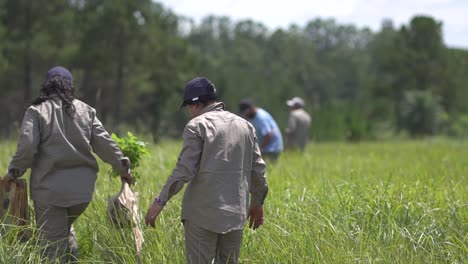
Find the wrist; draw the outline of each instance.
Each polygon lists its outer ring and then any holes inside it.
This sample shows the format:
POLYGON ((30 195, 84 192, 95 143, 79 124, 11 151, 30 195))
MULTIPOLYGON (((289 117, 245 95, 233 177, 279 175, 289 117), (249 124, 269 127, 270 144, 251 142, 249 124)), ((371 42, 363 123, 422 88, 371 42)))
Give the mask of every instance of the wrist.
POLYGON ((21 176, 21 172, 20 169, 11 168, 13 169, 9 169, 7 175, 12 178, 16 178, 15 179, 20 177, 21 176))
POLYGON ((130 163, 131 165, 129 158, 125 157, 120 160, 120 161, 122 169, 122 173, 121 173, 122 175, 130 173, 130 166, 131 168, 130 163))
POLYGON ((253 209, 254 208, 263 208, 263 204, 257 203, 251 203, 249 207, 249 208, 253 209))
POLYGON ((154 203, 164 207, 166 205, 167 201, 164 201, 162 200, 158 197, 156 197, 153 202, 154 203))

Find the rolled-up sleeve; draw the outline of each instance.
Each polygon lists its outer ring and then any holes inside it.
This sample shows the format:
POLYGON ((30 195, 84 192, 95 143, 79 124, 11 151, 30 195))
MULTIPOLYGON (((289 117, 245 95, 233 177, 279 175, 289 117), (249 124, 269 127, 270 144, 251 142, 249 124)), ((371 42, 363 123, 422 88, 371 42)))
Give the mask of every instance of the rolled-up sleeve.
POLYGON ((158 196, 161 201, 166 202, 181 190, 184 184, 192 180, 198 173, 203 147, 203 140, 197 127, 189 123, 186 127, 183 134, 183 139, 184 141, 182 150, 180 154, 175 168, 158 196))
POLYGON ((250 207, 254 207, 263 205, 265 199, 268 193, 268 187, 265 175, 266 165, 263 159, 258 145, 257 140, 255 140, 255 144, 253 154, 252 166, 251 181, 250 191, 251 195, 251 202, 250 207))
POLYGON ((24 116, 21 128, 21 133, 19 137, 16 152, 11 161, 8 169, 11 174, 12 172, 14 177, 19 177, 23 175, 26 171, 28 169, 32 167, 35 157, 38 152, 38 146, 40 142, 40 127, 38 115, 39 114, 29 107, 24 116))
POLYGON ((122 175, 127 172, 127 168, 123 165, 122 161, 126 159, 121 151, 115 142, 109 134, 105 129, 99 119, 95 115, 93 120, 91 137, 90 144, 93 150, 104 162, 108 163, 116 170, 122 175))

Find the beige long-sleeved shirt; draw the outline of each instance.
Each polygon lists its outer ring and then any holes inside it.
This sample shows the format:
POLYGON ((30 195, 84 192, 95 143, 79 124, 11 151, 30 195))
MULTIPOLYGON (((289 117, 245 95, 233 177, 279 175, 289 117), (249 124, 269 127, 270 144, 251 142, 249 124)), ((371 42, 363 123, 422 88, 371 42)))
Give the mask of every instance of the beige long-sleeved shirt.
POLYGON ((287 140, 286 141, 288 148, 293 149, 299 149, 304 150, 307 144, 308 140, 311 123, 311 117, 306 111, 302 109, 296 109, 291 111, 289 115, 288 123, 288 127, 286 129, 287 140))
POLYGON ((56 206, 67 207, 88 202, 92 199, 98 170, 98 164, 92 153, 93 151, 101 158, 123 174, 126 170, 122 164, 123 154, 112 139, 96 116, 96 112, 93 108, 78 100, 73 101, 76 111, 72 119, 62 107, 62 101, 57 96, 38 105, 30 106, 25 113, 16 152, 11 161, 9 168, 9 172, 16 172, 16 177, 22 176, 27 169, 31 168, 30 187, 32 199, 56 206))
POLYGON ((268 191, 265 175, 265 164, 260 153, 253 126, 245 120, 225 110, 224 103, 216 103, 206 107, 199 116, 191 120, 187 125, 183 133, 184 143, 176 166, 159 195, 160 200, 167 201, 175 194, 179 192, 185 183, 189 182, 184 195, 182 207, 182 220, 188 220, 201 227, 216 233, 224 233, 234 230, 242 229, 248 216, 249 200, 249 192, 251 196, 250 205, 257 206, 262 205, 268 191))

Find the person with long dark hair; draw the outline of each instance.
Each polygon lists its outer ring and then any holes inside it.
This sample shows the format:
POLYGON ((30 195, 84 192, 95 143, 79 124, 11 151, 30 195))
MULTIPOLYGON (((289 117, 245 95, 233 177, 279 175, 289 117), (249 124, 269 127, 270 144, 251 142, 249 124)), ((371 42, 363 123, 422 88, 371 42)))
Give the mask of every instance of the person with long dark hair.
POLYGON ((40 231, 46 258, 50 261, 66 262, 77 259, 77 245, 72 226, 73 222, 84 212, 91 200, 94 191, 96 178, 98 173, 98 164, 92 152, 96 153, 100 158, 111 165, 120 172, 123 181, 132 182, 132 176, 129 171, 130 161, 126 158, 100 122, 94 109, 83 102, 74 98, 73 80, 72 75, 66 68, 58 66, 48 70, 46 81, 42 84, 41 95, 34 100, 25 113, 16 152, 10 163, 6 178, 13 180, 24 175, 27 169, 31 168, 30 184, 30 192, 34 205, 36 223, 40 231))

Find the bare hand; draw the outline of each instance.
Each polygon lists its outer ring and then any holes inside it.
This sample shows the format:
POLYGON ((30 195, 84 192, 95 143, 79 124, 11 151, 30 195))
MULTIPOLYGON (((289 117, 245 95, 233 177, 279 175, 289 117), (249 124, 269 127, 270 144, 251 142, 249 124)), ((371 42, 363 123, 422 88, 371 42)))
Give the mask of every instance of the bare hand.
POLYGON ((121 162, 122 166, 126 169, 126 173, 122 175, 121 176, 121 180, 123 184, 125 182, 128 183, 130 186, 133 182, 133 176, 130 169, 131 168, 131 164, 130 160, 126 157, 121 160, 121 162))
POLYGON ((145 218, 145 224, 150 226, 155 227, 155 222, 158 216, 163 209, 165 207, 161 205, 153 202, 151 206, 149 208, 145 218))
POLYGON ((249 213, 248 218, 250 219, 249 223, 249 227, 254 229, 254 230, 261 226, 264 222, 263 211, 263 207, 261 206, 255 206, 257 207, 252 207, 249 209, 249 213))
POLYGON ((128 183, 130 186, 133 182, 133 176, 131 172, 129 170, 129 172, 121 176, 121 180, 123 184, 125 182, 128 183))
POLYGON ((10 182, 8 183, 10 184, 6 185, 6 191, 10 191, 11 184, 16 180, 10 173, 7 173, 7 174, 3 176, 3 180, 10 182))

